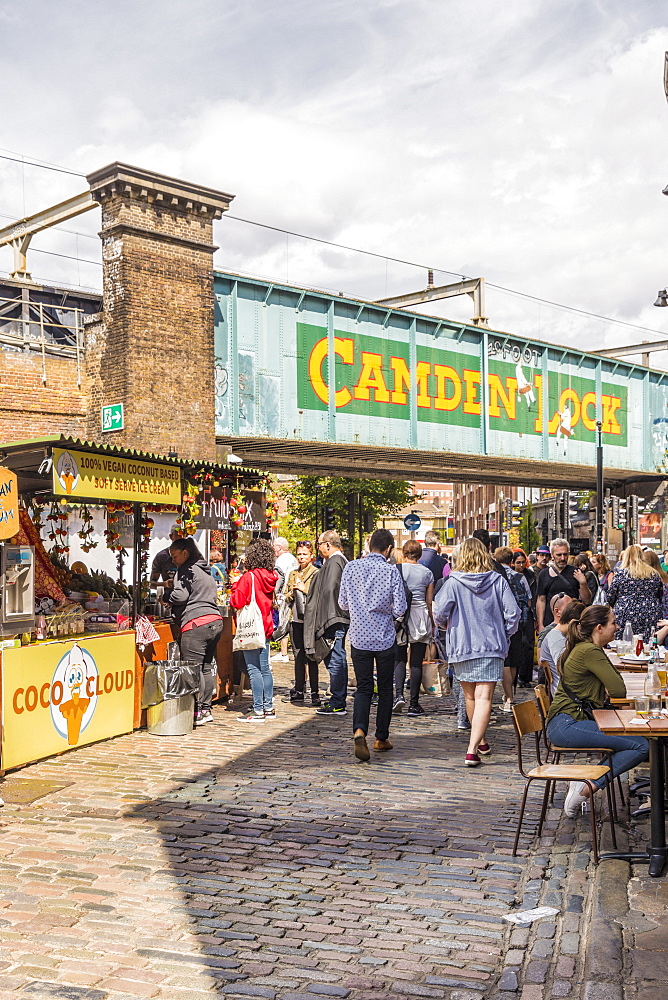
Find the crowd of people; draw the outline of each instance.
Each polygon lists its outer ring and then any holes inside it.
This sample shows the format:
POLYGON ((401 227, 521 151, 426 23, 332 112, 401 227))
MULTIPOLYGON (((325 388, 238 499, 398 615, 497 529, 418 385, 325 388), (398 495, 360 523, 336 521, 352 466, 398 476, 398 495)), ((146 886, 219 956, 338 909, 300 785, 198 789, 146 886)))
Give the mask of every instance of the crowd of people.
MULTIPOLYGON (((463 765, 476 768, 492 750, 487 735, 496 685, 502 684, 502 711, 511 713, 517 689, 545 680, 552 703, 546 722, 548 738, 561 747, 612 748, 612 773, 615 777, 648 757, 644 737, 602 736, 587 710, 626 694, 623 679, 602 650, 630 621, 634 634, 668 644, 668 574, 665 560, 635 544, 626 548, 612 568, 604 553, 571 555, 567 540, 558 538, 531 553, 501 545, 492 552, 488 531, 478 530, 445 556, 436 532, 427 532, 424 546, 411 539, 397 552, 393 535, 379 528, 369 538, 362 557, 348 561, 337 531, 323 531, 316 544, 299 540, 293 555, 285 538, 252 540, 244 554, 243 571, 233 583, 229 604, 238 611, 256 604, 264 635, 242 654, 252 689, 252 708, 238 717, 245 722, 263 724, 276 717, 270 653, 271 638, 282 637, 274 659, 286 662, 288 636, 294 653, 294 684, 283 701, 313 708, 322 717, 348 714, 349 653, 355 678, 352 727, 353 753, 362 762, 372 758, 367 740, 372 707, 376 706, 374 752, 388 752, 392 716, 404 711, 414 719, 426 714, 420 702, 424 664, 435 657, 448 666, 456 699, 458 728, 469 735, 463 765), (320 690, 320 663, 328 673, 329 698, 323 701, 320 690)), ((178 618, 183 655, 200 661, 202 676, 196 711, 197 725, 210 721, 215 649, 223 625, 216 599, 216 571, 202 557, 192 539, 175 538, 168 549, 175 571, 169 597, 178 618)), ((585 805, 590 789, 578 783, 569 789, 565 809, 572 816, 585 805)))

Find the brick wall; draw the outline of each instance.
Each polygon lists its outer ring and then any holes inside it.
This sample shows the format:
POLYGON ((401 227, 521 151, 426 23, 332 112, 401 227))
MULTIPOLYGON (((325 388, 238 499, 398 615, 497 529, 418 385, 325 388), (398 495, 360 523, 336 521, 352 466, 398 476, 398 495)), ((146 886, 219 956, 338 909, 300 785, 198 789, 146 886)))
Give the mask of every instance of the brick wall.
POLYGON ((86 427, 87 392, 84 377, 80 388, 77 383, 77 360, 46 355, 43 368, 42 356, 38 354, 0 349, 0 442, 10 442, 59 433, 84 436, 86 427), (46 371, 46 384, 42 378, 46 371))

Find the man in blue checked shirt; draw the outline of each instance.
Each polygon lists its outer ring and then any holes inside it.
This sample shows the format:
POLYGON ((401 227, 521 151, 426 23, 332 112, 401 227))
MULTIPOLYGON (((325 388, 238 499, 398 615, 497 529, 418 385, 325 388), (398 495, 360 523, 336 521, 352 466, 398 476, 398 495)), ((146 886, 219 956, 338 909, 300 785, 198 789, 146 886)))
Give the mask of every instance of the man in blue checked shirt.
POLYGON ((369 538, 369 556, 348 563, 343 569, 339 597, 340 607, 350 613, 349 639, 357 684, 353 711, 354 753, 359 760, 369 761, 370 754, 366 741, 369 724, 370 708, 374 690, 374 663, 376 668, 378 688, 378 699, 374 751, 388 751, 393 748, 389 740, 389 727, 392 714, 396 635, 395 620, 405 613, 407 605, 403 582, 397 568, 387 562, 394 548, 394 538, 387 529, 377 529, 369 538))

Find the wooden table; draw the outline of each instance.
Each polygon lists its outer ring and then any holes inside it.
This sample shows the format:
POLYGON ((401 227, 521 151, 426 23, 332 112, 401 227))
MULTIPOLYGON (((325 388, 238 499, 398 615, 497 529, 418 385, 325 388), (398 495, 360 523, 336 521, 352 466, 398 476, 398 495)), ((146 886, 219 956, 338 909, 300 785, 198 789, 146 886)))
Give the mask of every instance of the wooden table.
POLYGON ((600 859, 612 858, 635 862, 649 863, 649 874, 653 877, 659 877, 663 872, 668 856, 666 844, 665 815, 665 747, 668 740, 668 718, 650 719, 640 725, 631 724, 631 719, 636 718, 635 711, 619 709, 615 710, 594 710, 594 718, 601 732, 611 734, 642 735, 649 739, 650 753, 650 789, 651 801, 650 824, 650 843, 645 854, 639 853, 607 852, 600 859))

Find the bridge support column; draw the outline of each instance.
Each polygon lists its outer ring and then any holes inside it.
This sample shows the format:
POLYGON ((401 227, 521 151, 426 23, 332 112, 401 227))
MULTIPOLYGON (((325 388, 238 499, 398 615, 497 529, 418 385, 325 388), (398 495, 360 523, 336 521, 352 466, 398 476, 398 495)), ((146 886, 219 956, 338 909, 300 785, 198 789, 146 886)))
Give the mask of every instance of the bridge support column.
POLYGON ((215 460, 213 307, 213 221, 228 209, 233 196, 139 168, 114 163, 88 176, 91 193, 102 209, 103 277, 104 312, 86 327, 86 353, 90 392, 88 435, 94 439, 101 439, 101 405, 124 403, 125 428, 103 435, 106 442, 166 454, 174 450, 179 456, 215 460))

